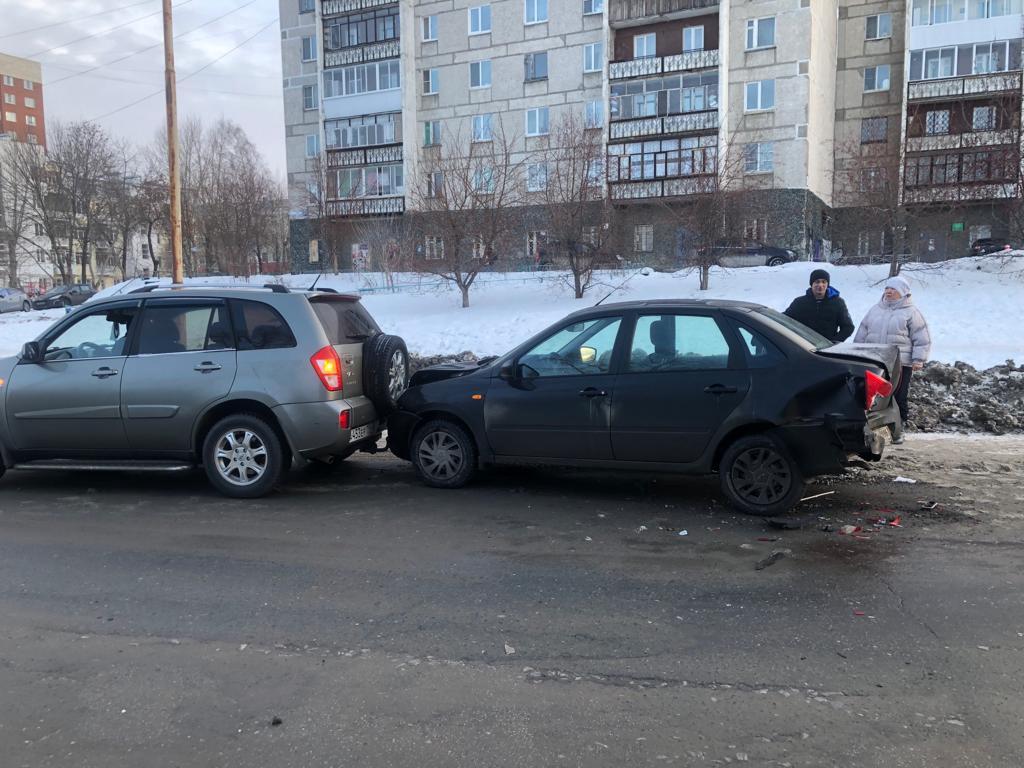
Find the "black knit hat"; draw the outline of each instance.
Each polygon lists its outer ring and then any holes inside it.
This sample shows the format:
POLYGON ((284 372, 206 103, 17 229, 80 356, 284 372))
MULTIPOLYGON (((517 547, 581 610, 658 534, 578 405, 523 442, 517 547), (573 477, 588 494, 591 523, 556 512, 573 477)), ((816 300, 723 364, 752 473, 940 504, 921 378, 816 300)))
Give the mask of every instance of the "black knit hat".
POLYGON ((823 269, 816 269, 811 272, 810 277, 809 283, 812 284, 817 280, 822 279, 829 283, 831 282, 829 273, 823 269))

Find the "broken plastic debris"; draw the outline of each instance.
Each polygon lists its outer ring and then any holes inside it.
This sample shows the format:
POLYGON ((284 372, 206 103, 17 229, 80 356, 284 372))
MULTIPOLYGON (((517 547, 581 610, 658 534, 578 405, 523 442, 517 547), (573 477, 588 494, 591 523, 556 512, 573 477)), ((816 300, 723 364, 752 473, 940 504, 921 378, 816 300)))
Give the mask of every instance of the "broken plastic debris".
POLYGON ((865 615, 865 611, 855 609, 854 611, 853 609, 853 615, 856 616, 861 617, 865 615))
POLYGON ((835 492, 833 489, 832 491, 828 491, 817 494, 800 499, 801 502, 819 498, 830 495, 834 494, 835 492))
POLYGON ((755 570, 762 570, 772 565, 779 560, 783 558, 788 554, 788 550, 776 550, 769 555, 758 562, 755 566, 755 570))
POLYGON ((507 643, 504 643, 504 650, 506 655, 512 655, 516 653, 516 649, 507 643))
POLYGON ((903 483, 916 484, 917 480, 900 476, 897 476, 894 480, 894 482, 903 483))
POLYGON ((932 501, 928 502, 921 502, 920 510, 928 511, 933 510, 940 505, 937 503, 939 502, 932 501))
POLYGON ((284 722, 280 717, 275 716, 270 720, 270 725, 275 727, 280 725, 284 722))
POLYGON ((839 533, 843 535, 850 535, 858 533, 862 530, 860 526, 850 525, 844 525, 839 528, 839 533))
POLYGON ((774 542, 779 541, 779 537, 758 537, 756 541, 763 542, 774 542))
POLYGON ((680 530, 678 533, 679 536, 686 536, 688 535, 688 531, 684 529, 685 530, 680 530))
POLYGON ((640 525, 637 530, 637 533, 641 533, 649 529, 647 527, 646 525, 640 525))

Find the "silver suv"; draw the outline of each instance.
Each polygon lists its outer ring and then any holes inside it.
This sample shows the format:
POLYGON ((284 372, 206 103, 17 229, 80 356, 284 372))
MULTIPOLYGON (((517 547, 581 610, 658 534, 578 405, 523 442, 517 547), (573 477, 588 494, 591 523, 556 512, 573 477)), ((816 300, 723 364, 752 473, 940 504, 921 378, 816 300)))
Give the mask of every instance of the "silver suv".
POLYGON ((57 322, 36 340, 25 344, 20 358, 0 359, 0 474, 9 469, 141 469, 178 472, 202 464, 213 486, 229 496, 247 498, 265 495, 281 480, 295 458, 329 463, 359 450, 375 451, 386 417, 407 385, 409 360, 403 340, 383 333, 356 297, 329 291, 290 291, 284 287, 163 289, 150 285, 128 294, 88 302, 57 322))

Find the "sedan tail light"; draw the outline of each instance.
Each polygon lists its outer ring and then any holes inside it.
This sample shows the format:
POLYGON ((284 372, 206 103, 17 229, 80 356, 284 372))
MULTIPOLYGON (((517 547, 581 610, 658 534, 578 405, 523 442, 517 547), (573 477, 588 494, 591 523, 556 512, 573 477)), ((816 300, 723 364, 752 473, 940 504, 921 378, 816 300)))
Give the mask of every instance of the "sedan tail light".
POLYGON ((893 393, 893 387, 891 382, 869 370, 865 370, 865 410, 871 410, 875 403, 876 399, 888 397, 893 393))
POLYGON ((342 391, 342 372, 340 358, 332 346, 325 346, 309 358, 312 365, 326 390, 332 392, 342 391))

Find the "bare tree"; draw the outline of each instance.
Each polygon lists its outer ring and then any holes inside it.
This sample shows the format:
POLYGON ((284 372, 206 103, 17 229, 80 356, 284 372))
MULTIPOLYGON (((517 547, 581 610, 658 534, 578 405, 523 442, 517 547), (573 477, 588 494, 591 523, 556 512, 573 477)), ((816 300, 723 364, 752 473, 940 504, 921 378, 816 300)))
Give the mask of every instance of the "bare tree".
POLYGON ((354 230, 359 241, 367 246, 369 257, 369 268, 382 274, 385 285, 390 291, 394 289, 394 276, 402 267, 405 261, 405 255, 402 244, 408 237, 408 219, 399 214, 386 214, 376 217, 366 217, 354 221, 354 230))
POLYGON ((113 143, 112 148, 113 167, 103 183, 101 201, 107 226, 104 231, 108 234, 108 245, 112 253, 116 252, 122 279, 128 279, 128 255, 133 234, 139 229, 143 218, 141 198, 141 186, 138 168, 138 158, 135 148, 128 142, 122 140, 113 143))
POLYGON ((0 244, 5 245, 6 261, 4 265, 9 286, 20 287, 20 266, 36 257, 37 244, 34 235, 33 195, 31 189, 19 175, 19 154, 31 152, 38 155, 42 150, 30 145, 4 141, 0 146, 0 244))
POLYGON ((516 141, 500 122, 492 128, 488 125, 485 133, 468 140, 462 130, 458 130, 441 145, 427 148, 421 161, 409 195, 414 209, 409 215, 413 243, 411 263, 417 271, 438 276, 459 288, 463 307, 468 307, 470 290, 480 273, 496 264, 511 245, 511 236, 521 222, 525 198, 524 159, 514 148, 516 141))
POLYGON ((328 263, 335 274, 339 273, 339 227, 332 208, 330 196, 337 186, 336 172, 329 168, 323 157, 319 155, 307 163, 307 179, 305 197, 304 213, 311 226, 310 238, 317 241, 319 264, 322 272, 328 263))
POLYGON ((570 272, 575 298, 582 298, 593 283, 595 269, 608 255, 609 235, 613 211, 604 189, 604 148, 600 130, 588 129, 576 115, 567 113, 560 118, 551 131, 548 148, 530 159, 527 169, 527 190, 539 188, 538 198, 543 201, 544 246, 558 264, 570 272))

